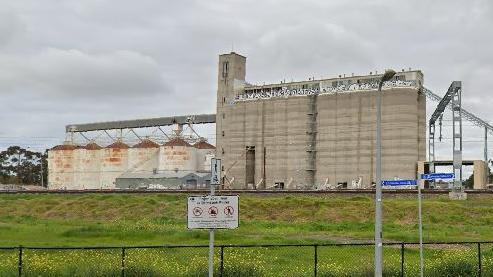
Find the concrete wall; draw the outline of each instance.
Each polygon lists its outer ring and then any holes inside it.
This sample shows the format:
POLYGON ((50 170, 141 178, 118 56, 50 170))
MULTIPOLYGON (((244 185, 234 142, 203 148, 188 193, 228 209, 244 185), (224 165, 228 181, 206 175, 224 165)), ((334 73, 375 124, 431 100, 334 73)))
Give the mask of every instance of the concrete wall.
MULTIPOLYGON (((233 188, 246 188, 245 177, 246 161, 245 157, 246 147, 255 146, 255 183, 261 188, 268 188, 281 181, 288 188, 312 188, 327 182, 332 185, 345 182, 350 186, 351 182, 361 177, 363 186, 370 186, 375 180, 376 91, 372 90, 330 94, 321 94, 317 96, 295 96, 238 102, 227 101, 239 93, 231 84, 235 80, 244 80, 245 59, 235 53, 220 56, 217 116, 217 156, 222 157, 227 180, 234 179, 233 188), (227 60, 237 69, 232 76, 223 77, 221 65, 227 60)), ((418 86, 406 88, 392 88, 383 90, 382 115, 382 139, 383 179, 401 178, 406 179, 415 178, 417 161, 425 158, 426 112, 425 98, 418 86)))
POLYGON ((486 189, 487 187, 488 180, 488 176, 486 171, 487 165, 485 161, 479 160, 475 160, 473 163, 473 175, 474 173, 473 182, 473 188, 476 189, 486 189))

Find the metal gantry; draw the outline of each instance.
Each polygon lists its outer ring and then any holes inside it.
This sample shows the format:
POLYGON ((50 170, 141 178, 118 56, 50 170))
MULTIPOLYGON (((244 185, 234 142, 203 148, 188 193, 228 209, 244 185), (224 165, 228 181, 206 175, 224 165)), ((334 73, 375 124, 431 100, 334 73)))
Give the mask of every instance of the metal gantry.
POLYGON ((454 184, 453 188, 455 192, 463 192, 464 189, 462 185, 462 131, 461 102, 461 98, 462 86, 460 81, 455 81, 450 85, 449 91, 451 90, 452 109, 453 129, 453 171, 455 175, 454 184))
POLYGON ((183 125, 191 123, 192 124, 197 124, 216 123, 216 114, 199 114, 197 115, 190 115, 180 116, 164 117, 144 119, 117 121, 104 122, 80 124, 71 124, 66 126, 66 132, 83 132, 103 130, 122 129, 143 128, 148 127, 152 127, 167 126, 176 124, 183 125))
POLYGON ((184 135, 184 126, 188 128, 191 133, 188 139, 192 142, 205 139, 196 132, 193 127, 194 124, 200 124, 215 123, 216 118, 215 114, 200 114, 198 115, 190 115, 166 117, 143 119, 105 122, 78 124, 71 124, 66 126, 67 140, 74 144, 75 133, 81 136, 88 142, 93 142, 105 135, 113 142, 123 138, 126 135, 131 134, 136 137, 139 141, 143 141, 143 137, 137 133, 134 129, 147 128, 154 128, 152 135, 159 138, 161 137, 160 133, 162 133, 164 140, 169 140, 173 137, 184 135), (169 126, 176 125, 177 129, 172 131, 172 133, 168 135, 161 127, 169 126), (96 132, 97 136, 92 138, 86 136, 88 132, 96 132), (117 131, 116 135, 112 136, 108 131, 117 131))
POLYGON ((434 173, 435 169, 434 160, 435 162, 435 145, 434 147, 435 137, 436 121, 439 120, 440 130, 440 141, 442 136, 441 133, 443 113, 448 105, 451 104, 452 111, 453 131, 453 170, 455 174, 454 185, 454 191, 463 192, 462 183, 462 127, 461 96, 462 86, 460 81, 453 81, 443 98, 441 98, 436 108, 429 121, 429 157, 430 165, 429 172, 434 173))
POLYGON ((429 99, 439 102, 437 108, 431 117, 429 123, 429 150, 430 172, 434 172, 435 150, 434 144, 435 134, 435 124, 438 119, 440 126, 440 141, 441 139, 441 129, 443 113, 447 107, 452 111, 453 131, 453 143, 454 173, 456 174, 456 178, 454 181, 454 189, 463 189, 461 184, 462 172, 462 118, 463 118, 477 126, 484 129, 484 160, 488 168, 488 145, 487 141, 489 132, 493 134, 493 126, 470 112, 461 107, 461 95, 462 87, 460 81, 454 81, 443 98, 437 95, 430 90, 423 87, 423 91, 429 99))

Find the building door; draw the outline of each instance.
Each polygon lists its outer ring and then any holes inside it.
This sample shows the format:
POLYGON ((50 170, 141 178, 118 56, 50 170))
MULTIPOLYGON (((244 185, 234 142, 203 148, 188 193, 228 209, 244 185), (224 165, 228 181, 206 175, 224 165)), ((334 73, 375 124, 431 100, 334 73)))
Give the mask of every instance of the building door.
POLYGON ((255 146, 247 146, 246 149, 246 172, 245 177, 246 175, 246 181, 245 183, 247 188, 251 188, 250 187, 254 188, 255 180, 255 146))
POLYGON ((186 180, 186 188, 189 189, 196 189, 197 187, 197 180, 195 179, 190 179, 186 180))

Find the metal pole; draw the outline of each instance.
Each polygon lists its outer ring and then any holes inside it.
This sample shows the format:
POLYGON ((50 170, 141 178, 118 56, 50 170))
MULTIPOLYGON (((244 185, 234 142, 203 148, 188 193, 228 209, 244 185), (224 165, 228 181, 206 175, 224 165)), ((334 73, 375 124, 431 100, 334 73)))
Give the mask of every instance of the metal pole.
POLYGON ((423 239, 422 220, 422 204, 421 187, 418 181, 418 210, 419 230, 419 236, 420 256, 420 276, 423 277, 424 271, 423 249, 423 239))
POLYGON ((220 249, 220 275, 221 277, 223 276, 224 268, 224 246, 221 246, 220 249))
POLYGON ((478 276, 481 277, 482 275, 482 267, 481 250, 481 243, 479 243, 477 244, 478 256, 478 276))
POLYGON ((405 245, 403 241, 401 244, 401 277, 404 277, 404 264, 405 254, 404 249, 405 251, 405 245))
POLYGON ((121 252, 121 277, 124 277, 125 275, 125 247, 122 247, 121 252))
POLYGON ((20 185, 22 183, 20 177, 20 173, 21 159, 21 155, 20 150, 19 148, 18 158, 17 173, 17 178, 20 185))
POLYGON ((488 131, 487 127, 485 127, 484 144, 484 152, 485 168, 485 172, 486 178, 484 185, 485 185, 484 188, 489 182, 489 173, 488 156, 488 141, 487 143, 488 135, 488 131))
POLYGON ((22 263, 23 263, 22 259, 23 251, 23 247, 21 246, 19 246, 19 250, 18 263, 18 276, 21 277, 22 275, 22 263))
POLYGON ((318 246, 316 245, 314 245, 314 276, 317 277, 318 259, 318 246))
POLYGON ((488 131, 487 127, 485 127, 484 144, 484 159, 487 165, 488 165, 488 145, 487 141, 488 137, 488 131))
POLYGON ((45 154, 41 153, 41 160, 40 164, 41 168, 41 187, 44 187, 44 178, 43 174, 44 176, 43 171, 43 161, 44 155, 45 154))
POLYGON ((381 81, 377 94, 377 123, 376 130, 377 128, 376 141, 376 182, 375 205, 375 277, 381 277, 382 275, 383 260, 382 253, 382 204, 381 171, 381 100, 381 87, 382 82, 381 81))
MULTIPOLYGON (((209 277, 213 277, 213 268, 214 248, 214 229, 209 229, 209 259, 208 263, 209 267, 209 277)), ((213 196, 215 191, 215 185, 211 184, 210 187, 210 195, 213 196)))

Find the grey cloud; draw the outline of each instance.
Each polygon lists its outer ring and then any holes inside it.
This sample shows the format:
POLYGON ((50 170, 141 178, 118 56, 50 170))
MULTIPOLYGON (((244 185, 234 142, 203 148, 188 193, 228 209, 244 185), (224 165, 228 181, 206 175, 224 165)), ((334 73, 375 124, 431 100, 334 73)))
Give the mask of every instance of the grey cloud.
MULTIPOLYGON (((397 69, 410 67, 424 70, 426 86, 442 95, 452 80, 462 80, 464 85, 463 106, 487 119, 492 117, 490 94, 490 77, 493 72, 493 38, 490 34, 493 26, 492 2, 487 0, 463 1, 395 1, 389 0, 353 1, 283 1, 267 0, 171 1, 149 0, 135 1, 97 0, 33 1, 11 1, 0 9, 0 93, 9 96, 2 99, 0 117, 3 132, 8 134, 63 137, 63 126, 68 123, 162 116, 176 114, 214 112, 217 74, 217 54, 231 51, 232 43, 236 52, 247 56, 247 80, 258 83, 313 77, 334 77, 340 74, 362 74, 391 67, 397 69)), ((436 104, 430 102, 428 110, 433 110, 436 104)), ((470 134, 481 134, 473 129, 470 134)))
POLYGON ((7 85, 14 91, 30 91, 39 97, 86 98, 119 97, 140 97, 169 92, 171 88, 165 81, 159 66, 153 59, 136 52, 126 51, 118 51, 102 54, 90 54, 75 49, 67 50, 49 48, 29 57, 19 56, 0 58, 4 65, 9 65, 3 69, 7 71, 2 79, 2 84, 7 85))

